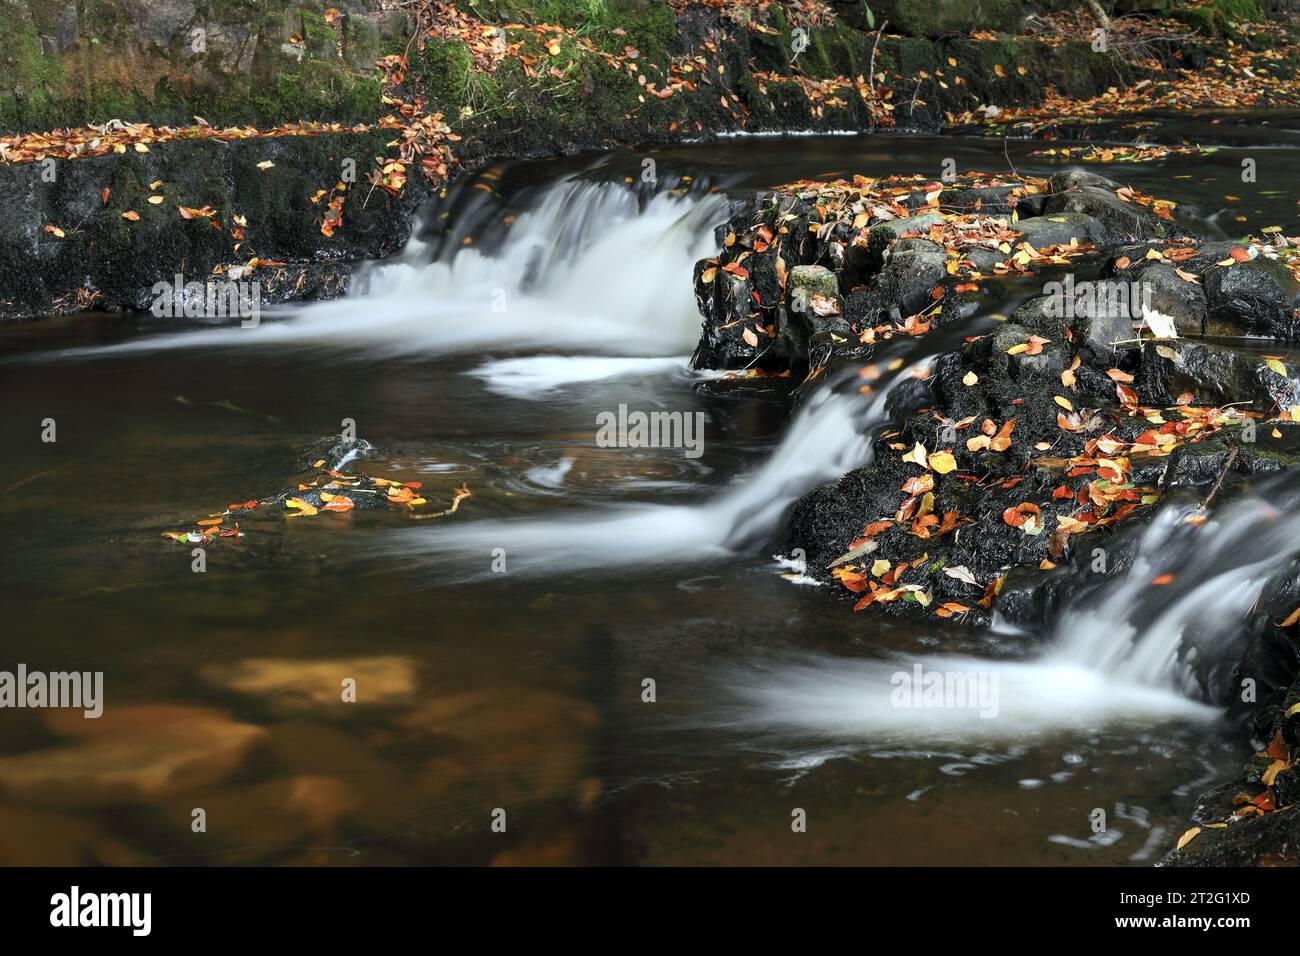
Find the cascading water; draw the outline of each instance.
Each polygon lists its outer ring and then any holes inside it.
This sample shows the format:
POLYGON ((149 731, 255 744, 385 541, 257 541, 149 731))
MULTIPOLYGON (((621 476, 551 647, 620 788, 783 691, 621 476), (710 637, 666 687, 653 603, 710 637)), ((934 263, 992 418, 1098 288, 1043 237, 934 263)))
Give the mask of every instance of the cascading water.
POLYGON ((1130 567, 1099 596, 1086 595, 1067 607, 1057 628, 1055 659, 1089 665, 1117 681, 1189 693, 1196 691, 1185 639, 1194 637, 1198 654, 1215 653, 1245 629, 1247 617, 1270 579, 1287 568, 1300 552, 1300 495, 1294 487, 1279 487, 1276 482, 1207 516, 1204 524, 1188 523, 1195 506, 1165 507, 1143 533, 1130 567), (1171 576, 1168 584, 1154 585, 1153 581, 1171 576))
POLYGON ((1239 656, 1250 613, 1272 579, 1293 571, 1300 554, 1300 488, 1287 476, 1196 522, 1196 505, 1167 505, 1140 535, 1133 558, 1121 574, 1092 587, 1084 587, 1062 615, 1048 650, 1035 660, 1006 662, 969 657, 929 655, 862 660, 816 655, 736 669, 726 678, 740 706, 724 720, 752 729, 822 738, 924 742, 1014 739, 1126 720, 1175 716, 1185 719, 1212 719, 1220 711, 1203 703, 1192 668, 1199 655, 1239 656), (982 720, 967 706, 916 710, 894 706, 891 695, 897 676, 918 666, 939 674, 978 674, 995 682, 997 715, 982 720))
MULTIPOLYGON (((413 357, 490 349, 551 349, 618 356, 659 357, 688 355, 698 336, 699 319, 688 278, 695 260, 712 252, 711 228, 726 215, 723 195, 663 192, 644 200, 621 184, 571 178, 549 186, 508 225, 508 237, 489 254, 467 244, 448 248, 430 263, 427 245, 414 239, 400 259, 370 268, 358 281, 357 293, 341 299, 273 311, 256 327, 229 326, 151 336, 116 345, 67 350, 42 357, 48 360, 171 349, 289 345, 334 352, 353 358, 413 357)), ((612 375, 640 369, 634 361, 606 367, 612 375)), ((574 369, 558 366, 552 370, 562 383, 574 369)), ((592 379, 590 365, 572 377, 576 380, 592 379)), ((516 371, 508 365, 500 373, 507 381, 516 371)), ((496 374, 490 365, 480 372, 490 379, 496 374)))
POLYGON ((886 421, 890 399, 902 384, 916 380, 912 372, 929 367, 926 359, 899 370, 888 386, 875 391, 870 401, 826 387, 811 396, 793 419, 777 449, 760 468, 739 478, 707 502, 696 505, 643 504, 586 511, 542 519, 487 521, 397 532, 397 548, 407 553, 431 556, 450 565, 440 572, 457 576, 469 556, 480 556, 499 546, 509 548, 511 574, 545 574, 628 565, 683 564, 732 555, 774 529, 788 508, 801 494, 868 461, 872 429, 886 421))

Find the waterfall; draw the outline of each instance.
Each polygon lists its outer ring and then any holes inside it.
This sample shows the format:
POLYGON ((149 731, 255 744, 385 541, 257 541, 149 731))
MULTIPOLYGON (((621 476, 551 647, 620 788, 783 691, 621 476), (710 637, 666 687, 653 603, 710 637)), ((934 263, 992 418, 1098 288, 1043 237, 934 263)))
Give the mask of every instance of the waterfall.
POLYGON ((1194 685, 1184 640, 1195 635, 1200 655, 1222 649, 1246 628, 1247 619, 1266 583, 1300 554, 1300 495, 1287 475, 1207 515, 1204 524, 1188 523, 1194 506, 1166 506, 1142 533, 1132 562, 1117 580, 1105 583, 1100 594, 1083 594, 1066 608, 1057 627, 1055 659, 1086 664, 1119 681, 1192 694, 1194 685), (1153 580, 1172 574, 1169 584, 1153 585, 1153 580))
POLYGON ((888 420, 889 400, 900 387, 915 380, 914 372, 929 367, 928 358, 900 368, 885 387, 878 388, 869 401, 855 393, 824 387, 809 397, 789 424, 780 443, 766 462, 731 483, 711 498, 697 504, 641 504, 580 510, 536 519, 486 520, 397 531, 392 546, 406 554, 429 556, 438 563, 438 573, 461 578, 489 577, 489 556, 495 547, 507 550, 511 575, 541 575, 625 566, 676 565, 732 556, 774 530, 798 496, 869 461, 872 431, 888 420))
POLYGON ((1157 719, 1210 720, 1221 712, 1200 702, 1192 665, 1203 654, 1230 661, 1238 657, 1251 626, 1251 613, 1268 584, 1290 570, 1300 553, 1300 488, 1293 477, 1284 474, 1189 524, 1196 505, 1167 505, 1138 535, 1132 558, 1119 574, 1093 582, 1087 563, 1074 570, 1075 596, 1064 610, 1046 651, 1031 660, 1011 661, 923 653, 864 659, 825 654, 805 655, 733 668, 725 677, 733 705, 716 720, 750 730, 818 739, 926 743, 1022 739, 1056 732, 1086 730, 1116 722, 1157 719), (918 666, 938 675, 975 675, 993 687, 997 713, 985 720, 969 706, 897 707, 891 697, 897 678, 918 666))
POLYGON ((714 252, 712 228, 726 216, 727 199, 719 194, 661 192, 645 200, 625 185, 573 177, 550 184, 516 213, 504 206, 497 227, 505 230, 482 251, 473 244, 444 245, 431 262, 428 244, 413 239, 399 259, 362 268, 352 293, 340 299, 270 310, 255 327, 242 328, 239 323, 146 336, 119 344, 76 348, 40 356, 44 360, 80 360, 91 356, 190 348, 298 346, 356 359, 424 356, 491 349, 552 349, 621 356, 678 356, 690 353, 699 335, 699 319, 689 278, 695 261, 714 252))

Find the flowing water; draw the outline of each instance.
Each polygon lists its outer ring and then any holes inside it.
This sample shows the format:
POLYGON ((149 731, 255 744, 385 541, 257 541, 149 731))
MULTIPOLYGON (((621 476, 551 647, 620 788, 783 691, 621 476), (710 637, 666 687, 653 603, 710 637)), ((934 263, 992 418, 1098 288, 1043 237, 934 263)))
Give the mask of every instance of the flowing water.
MULTIPOLYGON (((1150 864, 1166 851, 1200 791, 1233 773, 1245 757, 1242 735, 1188 695, 1172 651, 1186 622, 1213 614, 1226 630, 1273 563, 1296 551, 1295 510, 1270 518, 1261 499, 1215 517, 1216 554, 1189 555, 1186 579, 1206 584, 1151 596, 1139 556, 1134 577, 1068 608, 1055 635, 1010 634, 856 615, 796 574, 769 547, 794 499, 869 458, 870 436, 924 391, 910 373, 1034 291, 1014 284, 963 327, 888 346, 895 377, 868 398, 832 387, 810 395, 791 416, 785 382, 719 383, 686 367, 698 330, 690 274, 735 195, 792 179, 962 168, 1050 173, 1023 142, 937 137, 822 137, 751 140, 496 166, 452 189, 399 260, 368 269, 348 299, 273 312, 252 329, 143 317, 78 316, 0 329, 7 638, 0 669, 104 671, 105 714, 99 721, 12 710, 0 724, 0 832, 7 861, 55 863, 609 863, 1150 864), (246 522, 247 537, 209 544, 204 573, 191 571, 191 548, 160 537, 234 501, 276 493, 297 474, 302 450, 347 420, 373 445, 347 468, 421 483, 433 503, 467 482, 474 493, 452 517, 415 523, 396 510, 246 522), (596 417, 620 407, 703 416, 705 451, 597 446, 596 417), (997 686, 980 710, 895 706, 894 685, 917 666, 997 686), (661 188, 636 187, 645 156, 655 159, 661 188), (39 442, 43 419, 57 422, 57 443, 39 442), (207 833, 192 832, 193 809, 206 810, 207 833), (807 812, 807 833, 790 831, 795 809, 807 812), (506 833, 491 832, 494 809, 506 810, 506 833), (343 680, 355 680, 356 703, 339 699, 343 680), (1100 835, 1089 824, 1096 807, 1110 820, 1100 835)), ((1205 116, 1160 127, 1162 138, 1223 145, 1215 155, 1110 170, 1137 188, 1177 200, 1190 222, 1212 235, 1237 235, 1294 217, 1295 164, 1249 194, 1238 178, 1242 156, 1287 157, 1300 136, 1286 116, 1251 124, 1205 116)), ((1177 514, 1149 528, 1144 555, 1171 547, 1177 514)))

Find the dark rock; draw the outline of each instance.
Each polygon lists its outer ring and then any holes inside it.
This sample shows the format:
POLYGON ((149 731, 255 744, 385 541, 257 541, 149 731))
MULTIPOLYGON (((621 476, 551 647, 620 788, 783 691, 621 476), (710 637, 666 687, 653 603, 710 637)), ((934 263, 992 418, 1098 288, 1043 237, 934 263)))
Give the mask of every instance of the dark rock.
POLYGON ((1185 280, 1178 275, 1174 266, 1164 262, 1153 261, 1137 268, 1131 276, 1126 275, 1126 280, 1140 282, 1144 287, 1144 298, 1155 311, 1172 318, 1179 335, 1185 337, 1217 333, 1205 331, 1208 308, 1205 293, 1200 284, 1185 280))
POLYGON ((1082 186, 1053 194, 1047 204, 1047 216, 1064 213, 1076 213, 1090 218, 1090 239, 1098 247, 1145 239, 1166 238, 1181 234, 1178 228, 1141 205, 1121 198, 1115 192, 1093 186, 1082 186))
POLYGON ((92 305, 100 309, 147 310, 155 299, 154 285, 181 275, 187 281, 205 281, 217 266, 246 264, 254 248, 261 259, 284 262, 320 280, 287 285, 264 270, 250 278, 266 284, 269 301, 337 294, 345 287, 350 263, 397 253, 406 242, 416 208, 429 191, 417 175, 399 198, 366 189, 348 190, 343 207, 343 224, 331 239, 319 232, 324 208, 309 201, 317 190, 337 182, 344 158, 354 159, 361 172, 391 137, 383 133, 245 139, 236 141, 192 140, 156 144, 147 152, 59 161, 53 183, 42 180, 42 164, 0 165, 0 271, 0 316, 21 317, 73 311, 92 305), (197 208, 207 205, 216 211, 211 218, 182 219, 177 206, 197 208), (236 213, 248 221, 240 252, 233 232, 236 213), (154 180, 166 202, 157 206, 143 202, 154 180), (43 231, 47 223, 63 227, 63 240, 43 231), (121 218, 127 210, 139 213, 138 222, 121 218), (344 267, 321 271, 308 268, 322 264, 344 267), (106 206, 101 198, 103 189, 110 190, 106 206), (262 170, 258 164, 267 161, 276 165, 262 170))
POLYGON ((1264 336, 1290 341, 1296 338, 1298 328, 1296 310, 1300 302, 1300 286, 1285 267, 1274 261, 1261 256, 1247 262, 1235 262, 1231 265, 1208 267, 1204 273, 1205 293, 1208 305, 1208 318, 1213 322, 1246 334, 1264 336))
POLYGON ((1013 224, 1013 228, 1021 232, 1023 239, 1036 249, 1054 245, 1068 245, 1073 241, 1081 243, 1090 241, 1100 229, 1091 217, 1080 213, 1062 213, 1021 219, 1013 224))

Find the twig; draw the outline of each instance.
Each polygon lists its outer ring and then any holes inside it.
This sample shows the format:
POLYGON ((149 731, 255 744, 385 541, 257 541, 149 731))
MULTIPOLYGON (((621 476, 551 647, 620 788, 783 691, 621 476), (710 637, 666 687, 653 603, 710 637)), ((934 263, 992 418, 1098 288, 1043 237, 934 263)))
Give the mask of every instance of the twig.
POLYGON ((874 91, 874 63, 878 46, 884 29, 887 25, 889 21, 885 20, 877 31, 877 35, 874 43, 869 63, 868 80, 874 91))
POLYGON ((1233 444, 1227 454, 1222 468, 1210 491, 1197 507, 1198 512, 1205 511, 1220 488, 1223 481, 1236 459, 1240 450, 1238 445, 1233 444))
POLYGON ((457 511, 461 501, 466 498, 473 496, 467 485, 463 484, 456 489, 450 507, 441 512, 429 514, 421 514, 413 515, 415 520, 425 520, 447 516, 451 515, 457 511))

